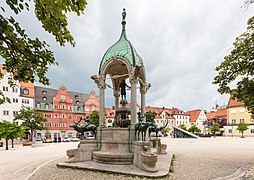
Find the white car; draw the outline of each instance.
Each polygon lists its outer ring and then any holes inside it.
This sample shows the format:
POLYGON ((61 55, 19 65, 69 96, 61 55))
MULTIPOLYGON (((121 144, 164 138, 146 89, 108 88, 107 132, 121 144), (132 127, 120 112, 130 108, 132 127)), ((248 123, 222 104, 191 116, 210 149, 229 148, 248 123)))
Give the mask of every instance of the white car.
POLYGON ((68 137, 64 137, 63 140, 63 142, 70 142, 72 140, 68 137))

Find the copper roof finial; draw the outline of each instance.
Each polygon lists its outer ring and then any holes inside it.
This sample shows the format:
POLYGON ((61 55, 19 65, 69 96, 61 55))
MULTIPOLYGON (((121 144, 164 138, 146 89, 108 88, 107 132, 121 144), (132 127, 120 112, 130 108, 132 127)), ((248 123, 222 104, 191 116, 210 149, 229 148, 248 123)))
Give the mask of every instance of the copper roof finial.
POLYGON ((122 31, 125 31, 125 27, 126 21, 125 20, 126 16, 126 12, 125 8, 123 8, 122 17, 122 31))

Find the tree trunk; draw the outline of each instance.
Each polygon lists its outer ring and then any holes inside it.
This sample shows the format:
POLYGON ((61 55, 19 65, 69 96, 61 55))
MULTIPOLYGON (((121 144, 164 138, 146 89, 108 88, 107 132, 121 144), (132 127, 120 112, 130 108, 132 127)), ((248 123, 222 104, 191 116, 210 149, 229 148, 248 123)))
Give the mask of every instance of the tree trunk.
POLYGON ((12 137, 11 141, 12 139, 12 148, 14 148, 14 139, 12 137))
POLYGON ((6 150, 8 150, 8 138, 6 138, 6 150))
POLYGON ((33 130, 31 130, 30 139, 30 141, 33 141, 33 130))
POLYGON ((243 134, 243 130, 242 132, 242 137, 240 138, 244 138, 243 134))

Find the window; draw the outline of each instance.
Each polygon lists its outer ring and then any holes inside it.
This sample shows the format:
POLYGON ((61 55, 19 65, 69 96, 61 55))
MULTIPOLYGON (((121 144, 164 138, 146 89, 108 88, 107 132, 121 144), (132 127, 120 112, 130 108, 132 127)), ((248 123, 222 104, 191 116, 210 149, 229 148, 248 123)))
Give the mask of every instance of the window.
POLYGON ((14 88, 14 86, 12 89, 14 93, 18 93, 18 88, 14 88))
POLYGON ((65 100, 65 95, 61 95, 61 100, 65 100))
POLYGON ((29 99, 22 99, 22 103, 25 104, 29 104, 29 99))
POLYGON ((61 113, 60 118, 65 118, 65 116, 66 115, 62 114, 61 113))
POLYGON ((42 97, 42 100, 45 101, 48 99, 46 97, 42 97))
POLYGON ((83 117, 81 116, 76 116, 76 119, 79 120, 83 117))
POLYGON ((232 129, 228 129, 228 133, 232 133, 232 129))
POLYGON ((108 123, 112 123, 112 120, 110 119, 109 118, 108 123))
POLYGON ((27 95, 29 94, 29 90, 25 88, 23 91, 24 94, 27 95))
POLYGON ((5 110, 3 110, 3 115, 9 116, 7 115, 9 115, 9 111, 5 110))
POLYGON ((54 127, 58 127, 58 123, 54 123, 54 127))
POLYGON ((48 92, 44 90, 43 89, 42 94, 46 95, 47 93, 48 92))
POLYGON ((49 109, 49 104, 45 104, 45 108, 48 109, 49 109))
POLYGON ((18 111, 13 111, 13 116, 17 115, 18 113, 18 111))
POLYGON ((240 110, 239 108, 239 113, 243 113, 247 110, 245 108, 241 108, 240 110))
POLYGON ((47 118, 51 118, 53 116, 50 114, 44 114, 44 117, 47 118))
POLYGON ((244 122, 244 119, 239 119, 240 124, 241 123, 244 122))
POLYGON ((67 117, 70 119, 72 119, 72 116, 70 115, 67 117))
POLYGON ((7 91, 8 93, 8 87, 4 86, 3 87, 3 91, 7 91))
POLYGON ((231 110, 231 114, 235 114, 236 112, 235 108, 234 110, 231 110))
POLYGON ((64 123, 60 123, 60 127, 65 127, 65 124, 64 123))
POLYGON ((231 124, 236 124, 236 119, 231 119, 231 124))
POLYGON ((56 114, 55 113, 54 118, 58 118, 58 114, 56 114))
POLYGON ((13 103, 18 103, 18 98, 13 98, 13 103))
POLYGON ((75 95, 76 100, 79 96, 77 95, 75 95))
POLYGON ((79 104, 81 102, 77 101, 76 100, 76 104, 79 104))
POLYGON ((94 99, 91 99, 91 104, 94 105, 94 99))
POLYGON ((40 103, 36 103, 36 108, 40 108, 40 103))
POLYGON ((77 111, 81 111, 81 107, 79 107, 81 106, 77 107, 77 111))
POLYGON ((46 127, 51 127, 51 123, 45 122, 44 125, 46 127))
POLYGON ((68 110, 72 110, 72 107, 70 106, 68 106, 68 110))
POLYGON ((254 129, 250 129, 250 133, 254 133, 254 129))
POLYGON ((55 105, 54 108, 57 109, 58 109, 58 105, 55 105))

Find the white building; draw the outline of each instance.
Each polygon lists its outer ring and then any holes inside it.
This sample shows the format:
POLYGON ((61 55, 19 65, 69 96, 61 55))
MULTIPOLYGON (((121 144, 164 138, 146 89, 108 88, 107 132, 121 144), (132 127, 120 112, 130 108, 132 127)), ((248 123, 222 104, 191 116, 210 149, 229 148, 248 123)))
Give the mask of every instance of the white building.
POLYGON ((204 125, 207 120, 207 119, 206 115, 203 109, 197 109, 195 110, 187 111, 186 113, 190 115, 190 126, 188 128, 193 125, 195 125, 201 130, 201 134, 205 134, 206 133, 205 129, 205 125, 204 125))
MULTIPOLYGON (((14 87, 10 87, 9 83, 8 85, 8 80, 13 77, 11 76, 12 75, 1 68, 4 66, 0 65, 1 71, 4 75, 2 79, 0 81, 0 89, 3 93, 5 97, 10 99, 10 103, 6 102, 6 103, 0 105, 0 122, 4 120, 6 120, 10 122, 13 122, 14 116, 20 110, 22 106, 34 107, 34 99, 32 96, 34 93, 32 88, 33 84, 31 83, 18 83, 20 82, 16 81, 13 82, 17 85, 14 87), (27 87, 25 86, 28 85, 27 87)), ((20 120, 15 121, 19 124, 23 122, 20 120)))

